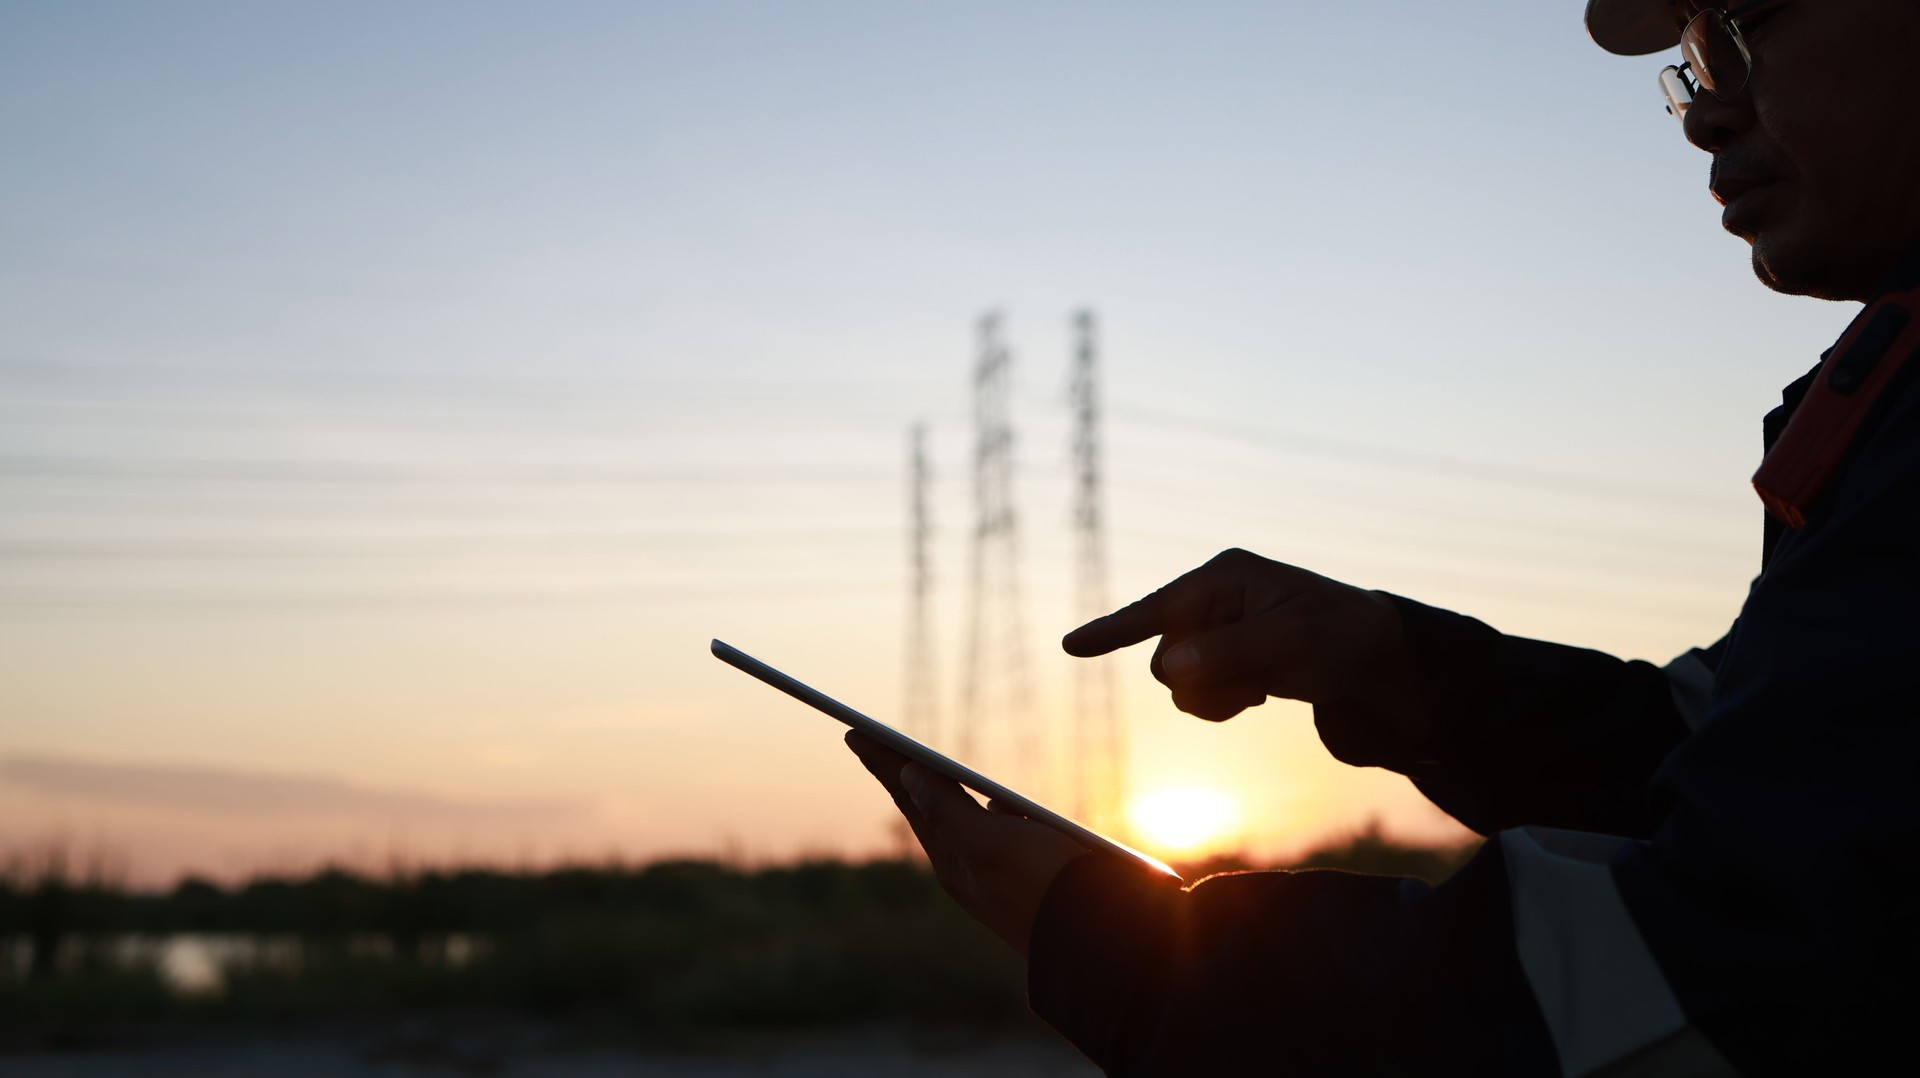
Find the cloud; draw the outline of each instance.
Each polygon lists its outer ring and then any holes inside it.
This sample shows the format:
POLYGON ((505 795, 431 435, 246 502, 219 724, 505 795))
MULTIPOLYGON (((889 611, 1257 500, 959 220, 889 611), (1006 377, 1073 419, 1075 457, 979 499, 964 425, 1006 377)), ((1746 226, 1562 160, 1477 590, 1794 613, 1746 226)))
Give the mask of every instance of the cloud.
POLYGON ((343 816, 422 824, 529 824, 576 820, 587 812, 585 804, 564 800, 458 800, 424 793, 363 787, 330 777, 180 766, 104 764, 46 757, 16 756, 0 758, 0 782, 41 794, 232 816, 343 816))

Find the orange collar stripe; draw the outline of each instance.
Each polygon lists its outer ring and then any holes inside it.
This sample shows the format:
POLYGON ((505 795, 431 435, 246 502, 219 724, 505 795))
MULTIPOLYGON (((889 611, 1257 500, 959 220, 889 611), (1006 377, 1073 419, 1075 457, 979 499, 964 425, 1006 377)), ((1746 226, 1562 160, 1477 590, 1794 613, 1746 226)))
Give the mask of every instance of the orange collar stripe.
POLYGON ((1769 513, 1792 528, 1804 526, 1812 509, 1834 475, 1876 401, 1897 374, 1920 354, 1920 290, 1881 297, 1862 311, 1828 355, 1781 435, 1751 480, 1769 513))

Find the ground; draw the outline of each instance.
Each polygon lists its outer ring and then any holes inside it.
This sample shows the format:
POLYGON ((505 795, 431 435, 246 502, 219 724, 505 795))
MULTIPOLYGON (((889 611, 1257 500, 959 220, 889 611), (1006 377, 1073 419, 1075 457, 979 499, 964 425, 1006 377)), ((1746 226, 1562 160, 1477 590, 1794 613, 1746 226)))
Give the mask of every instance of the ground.
POLYGON ((12 1078, 158 1078, 172 1076, 200 1078, 319 1078, 325 1076, 482 1075, 505 1078, 630 1076, 634 1078, 833 1078, 845 1075, 881 1075, 900 1078, 957 1078, 987 1074, 999 1078, 1090 1078, 1099 1072, 1063 1042, 1014 1036, 879 1028, 864 1030, 714 1038, 670 1049, 580 1043, 553 1030, 519 1022, 418 1023, 153 1031, 104 1043, 0 1056, 0 1069, 12 1078))

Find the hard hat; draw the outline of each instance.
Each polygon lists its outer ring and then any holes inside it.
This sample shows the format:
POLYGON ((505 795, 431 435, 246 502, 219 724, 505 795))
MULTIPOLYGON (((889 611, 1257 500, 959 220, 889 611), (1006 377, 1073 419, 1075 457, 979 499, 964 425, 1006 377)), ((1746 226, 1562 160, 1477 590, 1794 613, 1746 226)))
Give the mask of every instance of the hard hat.
POLYGON ((1640 55, 1663 51, 1678 45, 1685 12, 1679 0, 1588 0, 1585 18, 1587 28, 1594 41, 1607 51, 1622 55, 1640 55))

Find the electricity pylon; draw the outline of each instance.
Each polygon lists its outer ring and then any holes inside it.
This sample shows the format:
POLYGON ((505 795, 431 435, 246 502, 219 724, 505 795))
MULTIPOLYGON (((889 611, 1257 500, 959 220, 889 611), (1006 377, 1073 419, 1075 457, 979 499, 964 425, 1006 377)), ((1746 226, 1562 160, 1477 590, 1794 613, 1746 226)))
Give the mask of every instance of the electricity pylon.
MULTIPOLYGON (((1082 622, 1112 611, 1103 493, 1095 315, 1089 310, 1081 310, 1073 318, 1074 341, 1069 390, 1073 419, 1072 454, 1075 475, 1073 521, 1076 570, 1075 611, 1082 622)), ((1074 659, 1074 786, 1076 813, 1095 827, 1116 828, 1124 798, 1125 752, 1124 731, 1111 658, 1074 659)))
POLYGON ((904 679, 903 728, 910 736, 929 742, 936 739, 938 720, 933 637, 931 531, 929 496, 931 473, 927 450, 927 425, 923 422, 910 427, 908 472, 909 546, 909 602, 904 679))
POLYGON ((1020 583, 1018 525, 1014 486, 1014 434, 1011 416, 1011 353, 1004 340, 1000 316, 989 312, 977 324, 973 395, 975 441, 972 465, 974 522, 971 536, 968 621, 957 746, 963 760, 987 760, 1004 750, 1008 755, 998 763, 1037 777, 1045 772, 1039 749, 1046 743, 1034 721, 1020 583))

